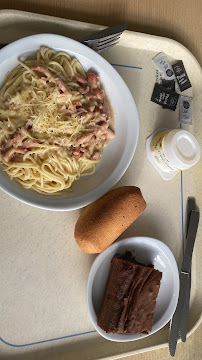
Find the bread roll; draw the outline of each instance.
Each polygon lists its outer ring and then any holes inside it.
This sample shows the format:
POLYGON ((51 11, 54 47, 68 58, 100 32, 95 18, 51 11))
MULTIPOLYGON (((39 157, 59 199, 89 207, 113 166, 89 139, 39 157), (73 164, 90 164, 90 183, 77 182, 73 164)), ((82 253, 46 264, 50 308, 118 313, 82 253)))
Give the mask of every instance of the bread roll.
POLYGON ((146 203, 139 188, 134 186, 124 186, 112 190, 85 208, 82 212, 75 226, 75 239, 79 247, 86 253, 99 253, 103 251, 115 241, 138 217, 142 213, 146 207, 146 203))

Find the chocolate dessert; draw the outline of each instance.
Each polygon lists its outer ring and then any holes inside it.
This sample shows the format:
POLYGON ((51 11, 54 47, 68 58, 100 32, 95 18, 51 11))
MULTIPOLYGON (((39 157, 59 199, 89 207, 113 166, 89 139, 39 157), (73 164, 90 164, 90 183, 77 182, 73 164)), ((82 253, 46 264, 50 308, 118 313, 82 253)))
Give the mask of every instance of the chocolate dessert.
POLYGON ((133 334, 147 334, 152 328, 157 297, 159 291, 162 274, 160 271, 154 269, 153 265, 145 266, 135 261, 135 259, 130 252, 126 252, 123 256, 115 255, 111 262, 111 267, 105 291, 103 300, 98 319, 98 326, 108 333, 133 334))

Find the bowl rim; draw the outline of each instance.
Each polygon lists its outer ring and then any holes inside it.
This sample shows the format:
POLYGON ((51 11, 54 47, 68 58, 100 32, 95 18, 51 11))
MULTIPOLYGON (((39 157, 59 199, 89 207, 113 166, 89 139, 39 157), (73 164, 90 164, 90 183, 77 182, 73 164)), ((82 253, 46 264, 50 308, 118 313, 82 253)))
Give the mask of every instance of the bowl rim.
POLYGON ((37 51, 42 44, 43 46, 43 41, 50 42, 49 46, 56 49, 63 46, 65 47, 64 43, 66 42, 66 51, 69 52, 73 51, 71 46, 76 49, 75 51, 95 63, 99 60, 99 66, 104 66, 108 72, 110 68, 112 76, 121 86, 122 91, 127 93, 127 97, 132 105, 133 113, 136 118, 134 141, 132 141, 132 131, 127 133, 127 138, 130 147, 126 144, 122 155, 116 167, 109 177, 95 188, 83 194, 81 194, 72 198, 54 198, 48 195, 42 195, 23 188, 21 189, 12 182, 8 177, 7 181, 0 173, 0 187, 4 192, 21 201, 32 206, 44 209, 58 211, 68 211, 81 208, 96 200, 112 188, 120 179, 126 171, 132 160, 137 146, 139 135, 139 117, 137 107, 133 97, 126 83, 112 65, 100 55, 85 45, 75 40, 61 35, 46 33, 41 33, 24 37, 9 44, 0 50, 0 64, 8 59, 11 52, 15 52, 19 53, 19 47, 21 47, 21 52, 23 52, 25 43, 29 51, 37 51), (77 51, 78 46, 81 50, 77 51), (58 44, 57 40, 62 42, 58 44), (35 42, 39 42, 36 46, 35 42), (55 43, 55 46, 50 44, 55 43))
MULTIPOLYGON (((126 342, 139 340, 149 336, 153 334, 161 329, 169 322, 173 315, 175 311, 177 305, 179 293, 179 273, 177 264, 174 256, 171 250, 166 244, 159 240, 152 237, 142 236, 133 236, 118 241, 114 243, 97 256, 92 265, 89 273, 87 285, 87 305, 89 314, 93 325, 97 332, 102 336, 108 340, 116 342, 126 342), (92 298, 92 291, 94 279, 99 267, 106 256, 113 252, 114 249, 118 250, 122 245, 126 246, 133 243, 133 242, 142 243, 143 240, 155 246, 156 248, 161 250, 167 258, 170 265, 172 271, 173 285, 175 295, 172 299, 172 304, 171 302, 163 315, 164 320, 161 326, 156 326, 155 329, 148 334, 140 334, 138 338, 137 337, 138 334, 115 334, 107 333, 103 330, 97 325, 97 316, 95 312, 93 303, 92 298), (118 338, 115 336, 118 335, 118 338)), ((158 319, 157 325, 160 321, 158 319)))

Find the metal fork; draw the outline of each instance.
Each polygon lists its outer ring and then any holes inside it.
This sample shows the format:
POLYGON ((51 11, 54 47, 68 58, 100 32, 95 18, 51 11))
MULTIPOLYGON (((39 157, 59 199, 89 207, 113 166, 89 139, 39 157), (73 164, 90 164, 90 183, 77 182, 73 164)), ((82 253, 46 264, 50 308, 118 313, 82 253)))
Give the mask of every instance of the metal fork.
POLYGON ((113 27, 107 28, 98 32, 95 33, 83 40, 82 43, 93 49, 95 51, 99 53, 110 48, 118 43, 120 37, 123 32, 127 28, 127 24, 120 24, 113 27))
MULTIPOLYGON (((123 31, 127 29, 127 24, 120 24, 113 27, 107 28, 105 29, 92 34, 81 41, 82 43, 91 48, 95 51, 99 53, 110 48, 111 47, 117 44, 120 37, 123 31)), ((2 48, 8 44, 6 44, 0 43, 0 48, 2 48)))

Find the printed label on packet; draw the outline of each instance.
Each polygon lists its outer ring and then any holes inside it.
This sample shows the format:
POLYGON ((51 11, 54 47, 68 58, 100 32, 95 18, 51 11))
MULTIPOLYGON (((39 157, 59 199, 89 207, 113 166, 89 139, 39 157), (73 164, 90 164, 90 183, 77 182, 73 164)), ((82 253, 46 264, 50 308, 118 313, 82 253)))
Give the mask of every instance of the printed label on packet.
POLYGON ((158 54, 154 59, 153 57, 153 61, 158 69, 166 80, 173 80, 175 79, 175 75, 171 65, 168 60, 166 56, 162 51, 160 54, 158 54))
POLYGON ((181 95, 180 98, 180 123, 188 124, 192 124, 192 116, 193 102, 193 98, 181 95))
POLYGON ((191 84, 190 82, 182 61, 181 60, 172 66, 172 67, 174 71, 176 78, 177 81, 181 92, 193 86, 191 84))
POLYGON ((175 93, 175 92, 165 88, 161 85, 157 83, 156 83, 152 94, 151 101, 163 106, 164 106, 168 109, 175 111, 176 109, 177 104, 179 96, 179 94, 175 93))
POLYGON ((151 148, 152 156, 154 160, 163 171, 169 172, 178 171, 179 169, 172 165, 169 161, 163 149, 162 145, 163 139, 165 136, 169 131, 165 131, 157 134, 152 140, 151 144, 151 148))
MULTIPOLYGON (((162 79, 161 85, 169 90, 176 92, 175 91, 175 80, 166 80, 162 79)), ((162 105, 162 108, 167 109, 165 108, 169 108, 165 105, 162 105)))

